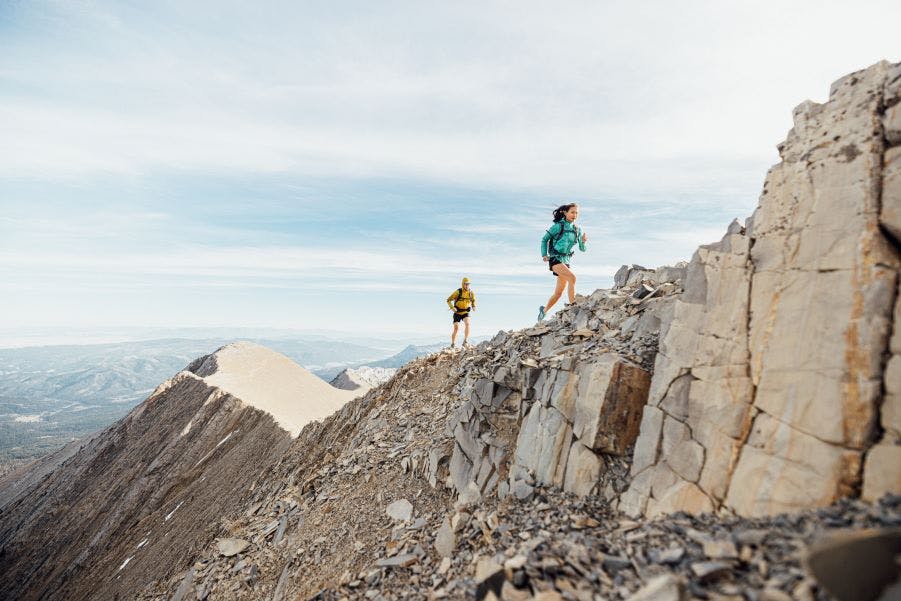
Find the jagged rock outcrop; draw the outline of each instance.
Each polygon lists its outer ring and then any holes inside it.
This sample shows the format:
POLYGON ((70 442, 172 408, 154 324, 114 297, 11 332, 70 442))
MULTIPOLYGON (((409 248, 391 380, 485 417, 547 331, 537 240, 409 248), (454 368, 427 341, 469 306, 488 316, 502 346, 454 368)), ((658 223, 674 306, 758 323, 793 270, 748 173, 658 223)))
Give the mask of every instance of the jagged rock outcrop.
POLYGON ((223 518, 239 512, 250 483, 263 469, 277 461, 293 440, 289 429, 302 427, 311 416, 323 416, 334 410, 329 401, 354 395, 333 389, 280 354, 250 343, 240 343, 198 360, 166 382, 122 420, 84 442, 81 448, 45 470, 37 464, 38 478, 23 476, 25 485, 17 488, 10 482, 0 510, 0 589, 8 599, 102 599, 129 598, 149 580, 166 577, 201 551, 223 518), (281 404, 284 394, 303 399, 317 382, 335 398, 291 414, 281 404))
POLYGON ((782 162, 769 171, 759 206, 744 228, 735 222, 720 243, 699 248, 687 269, 685 290, 662 329, 659 353, 632 466, 633 482, 621 505, 633 515, 678 511, 702 512, 724 507, 743 515, 761 515, 825 505, 863 489, 868 499, 901 489, 901 457, 897 433, 897 404, 894 355, 884 370, 893 321, 897 292, 899 257, 897 243, 882 231, 892 232, 901 201, 895 177, 898 152, 888 146, 895 144, 900 67, 882 63, 836 81, 825 104, 804 103, 794 110, 795 125, 780 148, 782 162))
POLYGON ((363 394, 369 390, 386 382, 398 371, 394 368, 361 366, 356 368, 347 368, 343 370, 329 382, 333 386, 340 389, 355 391, 360 394, 363 394))
POLYGON ((451 448, 434 449, 431 464, 435 469, 447 458, 450 482, 465 499, 488 495, 528 497, 535 485, 551 485, 581 495, 604 491, 611 501, 616 490, 598 491, 611 456, 627 455, 637 435, 650 381, 649 366, 654 360, 661 321, 681 288, 681 274, 677 269, 669 272, 676 281, 666 282, 654 271, 642 270, 645 279, 612 291, 600 290, 557 313, 552 320, 521 332, 500 333, 484 347, 484 353, 463 364, 458 390, 464 401, 449 421, 447 432, 455 438, 451 448), (644 289, 651 281, 660 285, 644 289))

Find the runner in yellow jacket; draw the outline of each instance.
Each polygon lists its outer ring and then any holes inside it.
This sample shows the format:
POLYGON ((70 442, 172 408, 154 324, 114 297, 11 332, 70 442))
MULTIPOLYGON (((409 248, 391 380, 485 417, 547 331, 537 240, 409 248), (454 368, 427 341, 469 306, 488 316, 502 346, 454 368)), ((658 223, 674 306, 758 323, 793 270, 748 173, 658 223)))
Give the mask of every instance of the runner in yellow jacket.
POLYGON ((470 333, 470 320, 469 313, 476 310, 476 298, 474 293, 470 287, 470 280, 464 276, 460 288, 451 293, 447 300, 448 307, 453 313, 453 327, 451 339, 451 348, 454 348, 460 322, 462 321, 465 325, 463 346, 469 346, 468 338, 470 333))

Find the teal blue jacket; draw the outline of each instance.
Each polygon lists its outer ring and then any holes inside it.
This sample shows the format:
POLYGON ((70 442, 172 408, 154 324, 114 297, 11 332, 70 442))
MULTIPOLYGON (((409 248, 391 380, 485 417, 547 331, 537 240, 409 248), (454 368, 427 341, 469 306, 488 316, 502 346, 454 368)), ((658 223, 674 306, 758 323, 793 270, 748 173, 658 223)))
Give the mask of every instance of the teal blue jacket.
POLYGON ((581 229, 564 219, 553 224, 547 231, 541 241, 540 245, 542 257, 548 257, 568 263, 571 256, 573 247, 578 244, 580 251, 584 252, 586 249, 586 245, 582 240, 582 233, 581 229), (564 232, 558 241, 554 245, 554 241, 560 233, 562 227, 564 232))

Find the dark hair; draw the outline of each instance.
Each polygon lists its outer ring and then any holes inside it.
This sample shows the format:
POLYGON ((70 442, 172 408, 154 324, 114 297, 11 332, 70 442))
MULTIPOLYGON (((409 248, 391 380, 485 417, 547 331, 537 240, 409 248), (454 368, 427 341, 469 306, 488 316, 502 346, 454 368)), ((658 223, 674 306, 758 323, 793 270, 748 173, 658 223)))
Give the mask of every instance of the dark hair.
POLYGON ((558 222, 564 219, 565 213, 567 213, 572 207, 577 206, 577 203, 571 203, 562 205, 553 211, 553 218, 554 222, 558 222))

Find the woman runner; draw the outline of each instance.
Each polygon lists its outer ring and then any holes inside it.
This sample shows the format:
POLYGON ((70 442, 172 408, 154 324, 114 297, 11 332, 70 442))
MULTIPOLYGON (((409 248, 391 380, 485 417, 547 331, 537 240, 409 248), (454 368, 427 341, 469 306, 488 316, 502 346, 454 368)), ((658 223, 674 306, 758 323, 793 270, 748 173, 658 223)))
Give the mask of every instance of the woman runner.
POLYGON ((544 320, 546 314, 560 298, 567 285, 569 303, 574 302, 576 277, 569 267, 571 258, 574 253, 572 249, 578 243, 579 251, 586 251, 587 235, 578 228, 575 223, 579 213, 578 205, 574 203, 559 206, 553 213, 554 223, 547 231, 541 241, 541 251, 543 261, 548 262, 550 271, 558 278, 554 292, 545 305, 539 307, 538 321, 544 320))

